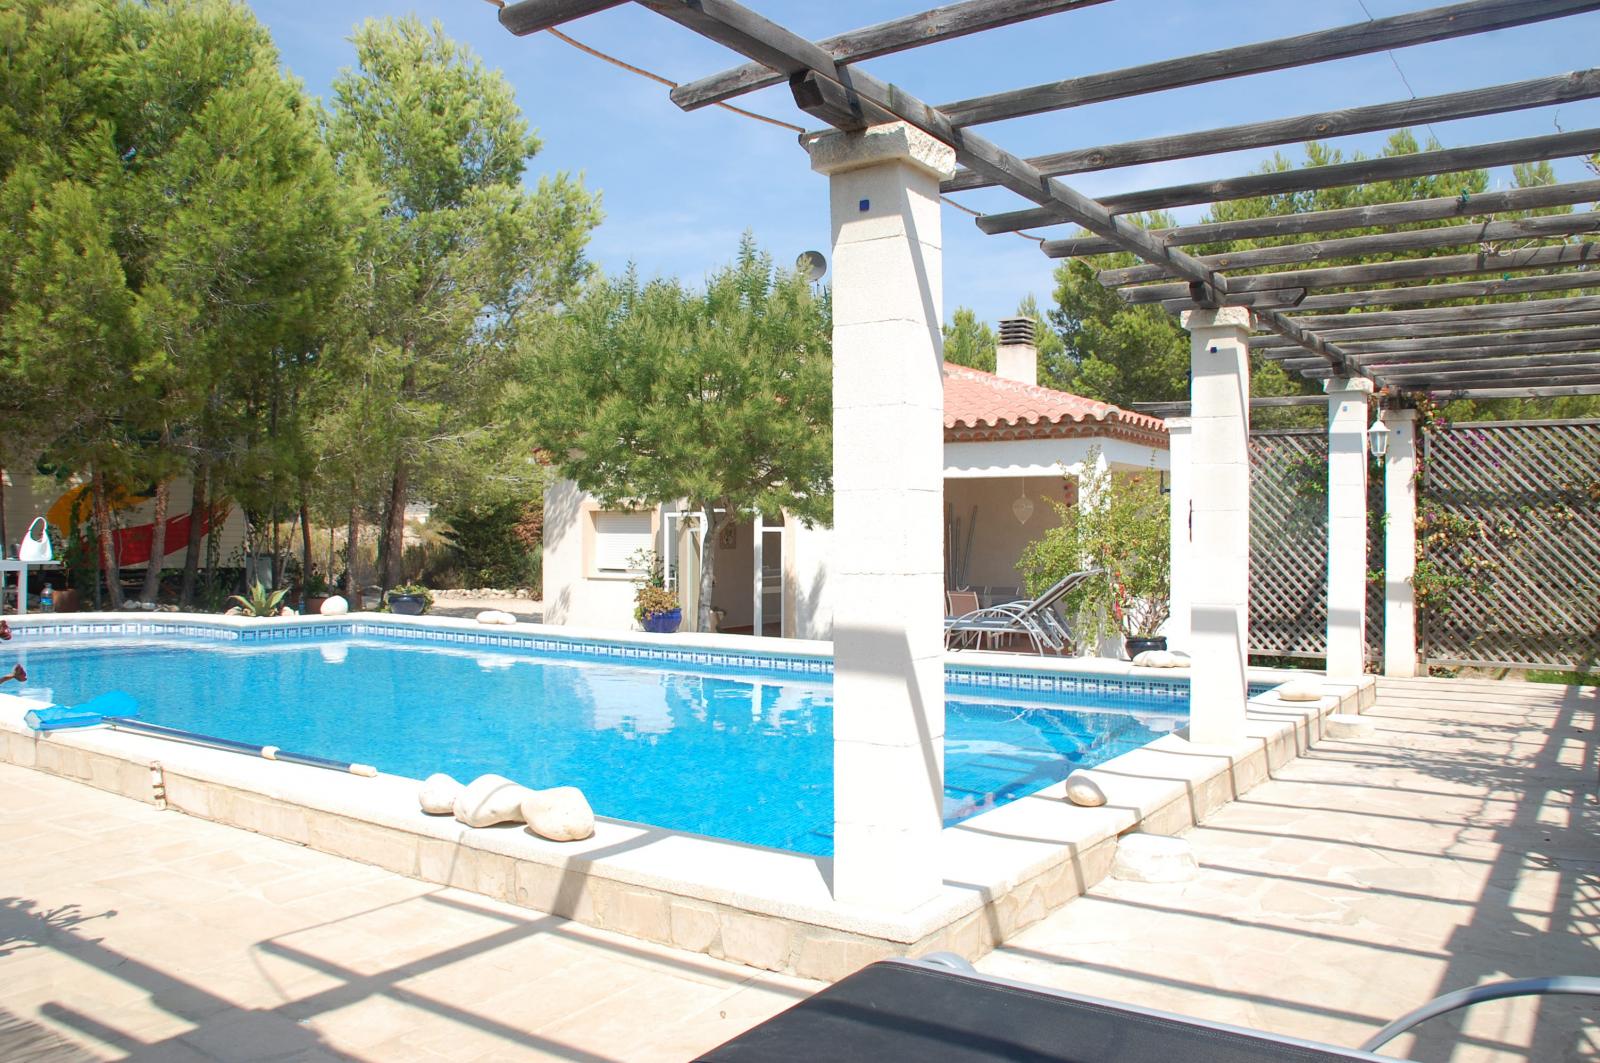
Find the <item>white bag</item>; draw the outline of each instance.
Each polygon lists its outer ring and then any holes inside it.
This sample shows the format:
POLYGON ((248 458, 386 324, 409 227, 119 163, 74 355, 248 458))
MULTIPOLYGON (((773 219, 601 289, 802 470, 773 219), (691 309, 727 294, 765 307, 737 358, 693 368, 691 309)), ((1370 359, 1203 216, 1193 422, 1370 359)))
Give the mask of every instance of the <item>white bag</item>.
POLYGON ((19 547, 19 560, 26 562, 47 562, 53 560, 53 551, 48 532, 48 525, 43 517, 38 517, 31 523, 19 547), (35 538, 36 529, 38 533, 35 538))

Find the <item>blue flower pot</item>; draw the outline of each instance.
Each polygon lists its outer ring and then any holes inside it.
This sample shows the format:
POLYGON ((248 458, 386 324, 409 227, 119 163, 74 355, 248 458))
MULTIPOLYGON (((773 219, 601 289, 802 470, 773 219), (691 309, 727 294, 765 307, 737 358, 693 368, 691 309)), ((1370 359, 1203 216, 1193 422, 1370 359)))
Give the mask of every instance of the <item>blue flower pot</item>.
POLYGON ((642 622, 643 629, 648 632, 661 633, 674 633, 679 629, 682 619, 682 609, 678 608, 665 612, 646 615, 642 622))

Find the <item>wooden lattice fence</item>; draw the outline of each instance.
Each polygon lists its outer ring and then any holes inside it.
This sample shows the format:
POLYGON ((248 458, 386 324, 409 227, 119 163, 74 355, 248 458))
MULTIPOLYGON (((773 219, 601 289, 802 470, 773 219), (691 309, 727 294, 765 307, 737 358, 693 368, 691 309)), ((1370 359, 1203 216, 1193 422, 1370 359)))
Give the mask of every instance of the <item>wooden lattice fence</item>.
MULTIPOLYGON (((1326 657, 1327 597, 1327 434, 1323 428, 1252 431, 1250 438, 1251 484, 1251 523, 1249 651, 1252 655, 1318 659, 1326 657)), ((1382 585, 1369 580, 1367 591, 1366 657, 1376 661, 1382 649, 1382 585)), ((1379 567, 1383 555, 1381 481, 1374 478, 1374 489, 1369 490, 1369 568, 1379 567)))
POLYGON ((1463 577, 1467 582, 1449 591, 1446 608, 1423 610, 1422 655, 1429 664, 1595 670, 1600 656, 1600 419, 1532 422, 1469 422, 1431 431, 1426 435, 1422 503, 1476 523, 1482 534, 1436 559, 1441 575, 1463 577))

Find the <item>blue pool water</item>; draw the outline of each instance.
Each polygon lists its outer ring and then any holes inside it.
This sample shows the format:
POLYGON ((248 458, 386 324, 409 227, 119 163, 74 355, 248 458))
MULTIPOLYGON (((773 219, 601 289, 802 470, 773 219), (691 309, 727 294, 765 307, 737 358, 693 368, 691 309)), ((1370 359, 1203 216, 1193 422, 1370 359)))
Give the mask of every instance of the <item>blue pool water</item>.
MULTIPOLYGON (((33 689, 49 688, 58 704, 74 704, 111 689, 135 694, 146 721, 342 760, 372 763, 382 771, 419 778, 441 770, 465 781, 484 773, 502 774, 533 787, 579 785, 598 815, 822 856, 832 852, 832 703, 828 677, 725 675, 581 660, 496 648, 442 648, 374 638, 345 637, 258 645, 175 639, 130 642, 93 639, 19 647, 33 689)), ((1075 767, 1102 762, 1183 724, 1188 703, 1172 697, 1075 696, 1071 706, 1060 693, 1028 693, 953 683, 947 688, 945 816, 951 824, 1061 780, 1075 767)))

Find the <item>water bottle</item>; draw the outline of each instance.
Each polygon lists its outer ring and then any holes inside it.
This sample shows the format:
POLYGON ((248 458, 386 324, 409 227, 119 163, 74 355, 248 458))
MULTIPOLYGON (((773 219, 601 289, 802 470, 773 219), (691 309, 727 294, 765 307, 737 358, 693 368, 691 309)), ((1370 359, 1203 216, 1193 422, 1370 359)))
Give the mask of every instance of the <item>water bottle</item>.
POLYGON ((53 585, 46 583, 40 593, 39 608, 41 612, 51 612, 53 609, 53 585))

